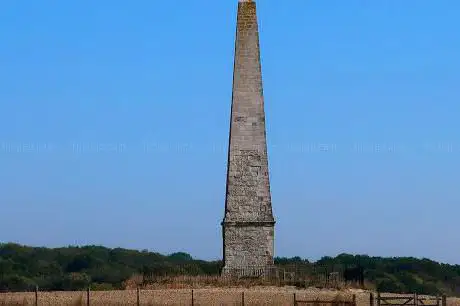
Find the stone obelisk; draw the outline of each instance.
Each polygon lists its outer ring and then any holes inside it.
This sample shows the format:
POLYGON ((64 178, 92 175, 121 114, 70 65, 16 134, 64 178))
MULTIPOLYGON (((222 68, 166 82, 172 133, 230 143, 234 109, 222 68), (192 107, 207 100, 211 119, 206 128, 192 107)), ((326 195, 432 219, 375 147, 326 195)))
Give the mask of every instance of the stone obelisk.
POLYGON ((274 227, 275 223, 272 211, 267 152, 264 103, 262 84, 259 37, 255 0, 239 0, 238 9, 233 82, 227 173, 227 182, 224 219, 222 223, 223 237, 223 257, 224 263, 223 274, 233 271, 260 271, 265 268, 273 266, 274 246, 274 227))

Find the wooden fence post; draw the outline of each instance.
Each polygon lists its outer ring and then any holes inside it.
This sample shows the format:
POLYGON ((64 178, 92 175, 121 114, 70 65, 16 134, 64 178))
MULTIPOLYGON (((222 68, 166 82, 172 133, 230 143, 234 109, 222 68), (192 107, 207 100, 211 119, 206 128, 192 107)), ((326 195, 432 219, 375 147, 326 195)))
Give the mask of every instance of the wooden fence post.
POLYGON ((447 306, 447 299, 446 295, 443 295, 442 298, 442 306, 447 306))
POLYGON ((87 306, 90 306, 90 287, 88 286, 87 291, 87 295, 86 297, 87 303, 86 302, 87 306))
POLYGON ((381 306, 381 296, 379 291, 377 294, 377 306, 381 306))
POLYGON ((414 300, 414 304, 412 305, 417 306, 418 304, 418 298, 417 293, 414 293, 414 298, 413 296, 414 300))
MULTIPOLYGON (((278 286, 281 287, 281 275, 280 271, 281 273, 281 269, 278 273, 278 280, 277 278, 278 282, 278 286)), ((284 271, 283 273, 283 278, 284 276, 284 271)))
POLYGON ((137 290, 137 306, 140 306, 140 288, 138 285, 137 290))
POLYGON ((294 291, 293 296, 293 305, 296 306, 297 306, 297 303, 296 294, 294 291))
POLYGON ((244 290, 242 293, 242 305, 244 306, 245 304, 245 299, 244 290))
POLYGON ((371 291, 370 294, 369 304, 370 306, 374 306, 374 295, 371 291))
POLYGON ((297 284, 297 280, 298 280, 297 276, 298 272, 298 266, 296 262, 295 265, 295 270, 294 274, 295 272, 294 277, 294 283, 297 284))
POLYGON ((356 306, 356 294, 353 294, 352 300, 353 298, 352 302, 353 300, 353 306, 356 306))
POLYGON ((38 285, 36 285, 35 288, 35 306, 38 306, 38 285))
POLYGON ((194 291, 192 288, 191 295, 191 305, 194 306, 194 291))

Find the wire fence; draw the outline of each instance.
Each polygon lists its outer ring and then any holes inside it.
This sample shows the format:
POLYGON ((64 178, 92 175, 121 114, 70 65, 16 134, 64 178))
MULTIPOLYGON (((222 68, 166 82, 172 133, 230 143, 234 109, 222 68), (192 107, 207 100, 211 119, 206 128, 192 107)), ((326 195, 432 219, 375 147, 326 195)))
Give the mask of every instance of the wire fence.
POLYGON ((0 293, 0 305, 33 305, 37 306, 54 305, 94 305, 179 305, 267 305, 288 306, 292 305, 327 306, 449 306, 446 296, 423 296, 415 294, 385 294, 369 292, 353 293, 348 292, 296 290, 290 291, 284 290, 274 291, 270 289, 255 290, 236 288, 229 288, 218 290, 213 288, 203 289, 155 290, 139 288, 131 290, 93 291, 89 288, 83 291, 57 292, 40 291, 37 286, 33 292, 0 293))
POLYGON ((134 305, 138 306, 143 305, 254 305, 302 305, 323 306, 327 305, 336 306, 357 306, 357 302, 356 295, 345 297, 320 297, 313 298, 298 292, 286 292, 280 293, 262 292, 256 292, 248 290, 228 291, 207 291, 191 289, 192 290, 144 290, 140 288, 133 290, 98 292, 93 292, 89 288, 83 292, 42 292, 37 289, 34 293, 6 293, 0 294, 0 305, 73 305, 134 305))
POLYGON ((218 286, 245 285, 256 285, 254 284, 267 285, 284 286, 289 285, 299 287, 305 287, 332 288, 339 289, 345 287, 354 287, 363 288, 364 284, 364 273, 359 267, 342 265, 326 266, 294 264, 295 265, 284 265, 267 267, 253 266, 243 267, 227 270, 221 274, 201 274, 193 268, 185 267, 180 268, 173 272, 163 273, 165 272, 151 271, 136 276, 136 285, 163 285, 170 284, 189 286, 209 285, 214 284, 218 286))

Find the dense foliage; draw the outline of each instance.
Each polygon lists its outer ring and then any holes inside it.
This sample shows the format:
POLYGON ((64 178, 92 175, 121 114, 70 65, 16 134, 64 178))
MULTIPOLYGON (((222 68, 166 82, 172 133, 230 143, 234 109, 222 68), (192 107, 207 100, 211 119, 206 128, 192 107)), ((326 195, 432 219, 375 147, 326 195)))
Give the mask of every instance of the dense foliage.
POLYGON ((0 245, 0 290, 11 290, 15 291, 30 290, 37 285, 43 290, 74 290, 84 288, 91 284, 95 289, 103 289, 122 288, 123 281, 137 274, 167 274, 184 272, 192 274, 218 273, 220 263, 194 260, 187 253, 176 253, 166 256, 154 252, 130 250, 119 248, 111 249, 99 246, 69 247, 52 249, 48 248, 35 248, 9 243, 0 245))
MULTIPOLYGON (((460 265, 452 265, 439 263, 425 258, 421 259, 410 257, 396 257, 390 258, 376 257, 372 257, 364 255, 356 255, 342 254, 336 257, 324 257, 313 264, 322 267, 340 267, 361 266, 364 270, 364 278, 367 284, 377 290, 382 292, 405 293, 414 293, 436 295, 444 294, 460 296, 460 265)), ((302 260, 298 256, 290 259, 284 258, 276 258, 276 264, 285 264, 294 263, 298 266, 307 265, 308 261, 302 260)))
MULTIPOLYGON (((52 249, 48 248, 37 248, 8 243, 0 245, 0 290, 11 290, 15 291, 30 290, 37 285, 43 290, 73 290, 82 289, 90 285, 95 289, 103 289, 122 288, 124 281, 136 274, 194 274, 198 275, 207 274, 218 274, 222 262, 195 260, 187 253, 175 253, 168 256, 146 251, 140 251, 117 248, 112 249, 99 246, 69 247, 52 249)), ((441 264, 427 259, 405 258, 385 258, 343 254, 334 258, 330 257, 325 257, 315 263, 311 263, 298 257, 290 258, 275 258, 276 265, 285 265, 308 266, 361 265, 364 269, 366 282, 374 286, 380 291, 393 292, 413 292, 429 294, 453 294, 458 295, 460 291, 460 265, 453 265, 441 264)))

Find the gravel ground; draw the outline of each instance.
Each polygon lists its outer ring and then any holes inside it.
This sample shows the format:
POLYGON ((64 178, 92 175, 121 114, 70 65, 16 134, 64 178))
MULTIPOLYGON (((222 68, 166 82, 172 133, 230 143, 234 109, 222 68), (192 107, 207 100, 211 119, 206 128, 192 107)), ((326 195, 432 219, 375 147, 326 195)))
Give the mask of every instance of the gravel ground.
MULTIPOLYGON (((297 290, 289 287, 280 288, 276 287, 256 287, 251 289, 231 288, 197 289, 193 290, 194 305, 242 305, 243 299, 245 305, 264 305, 289 306, 294 305, 294 294, 297 300, 314 300, 331 301, 335 299, 351 301, 355 293, 357 306, 370 306, 370 292, 354 289, 338 291, 334 290, 318 289, 297 290)), ((192 305, 192 289, 162 289, 158 290, 140 290, 140 305, 192 305)), ((95 291, 90 293, 90 305, 137 305, 137 290, 121 290, 119 291, 95 291)), ((38 305, 86 305, 86 292, 39 292, 38 305)), ((0 305, 34 305, 35 293, 1 293, 0 298, 0 305)), ((454 298, 448 298, 447 302, 448 306, 460 306, 460 299, 454 298)))

